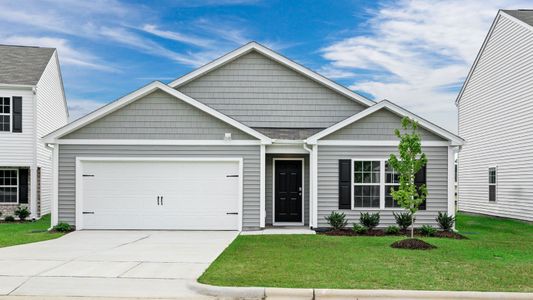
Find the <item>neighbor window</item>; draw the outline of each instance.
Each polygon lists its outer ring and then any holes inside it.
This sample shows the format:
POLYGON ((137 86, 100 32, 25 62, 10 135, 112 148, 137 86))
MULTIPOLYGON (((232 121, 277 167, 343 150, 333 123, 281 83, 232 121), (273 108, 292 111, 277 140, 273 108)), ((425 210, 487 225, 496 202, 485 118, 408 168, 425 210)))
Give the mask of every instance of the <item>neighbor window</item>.
POLYGON ((5 131, 9 132, 10 130, 11 132, 11 102, 9 97, 0 97, 0 132, 5 131))
POLYGON ((489 178, 489 201, 494 202, 496 201, 496 180, 497 172, 496 167, 490 167, 489 170, 488 174, 489 178))
POLYGON ((14 169, 0 169, 0 203, 18 203, 18 170, 14 169))
POLYGON ((354 205, 353 203, 354 208, 380 208, 380 187, 381 165, 381 161, 353 161, 354 173, 354 205))

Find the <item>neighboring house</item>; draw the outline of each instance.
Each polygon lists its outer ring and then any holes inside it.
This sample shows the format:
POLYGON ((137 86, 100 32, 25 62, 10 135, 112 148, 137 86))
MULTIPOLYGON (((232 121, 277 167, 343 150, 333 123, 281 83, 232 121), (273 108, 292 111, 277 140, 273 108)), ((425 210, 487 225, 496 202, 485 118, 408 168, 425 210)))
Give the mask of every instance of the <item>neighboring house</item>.
POLYGON ((168 84, 154 82, 48 135, 45 142, 53 144, 58 181, 55 187, 53 222, 67 222, 81 229, 194 229, 239 230, 262 228, 266 226, 292 226, 327 227, 325 216, 339 210, 345 212, 351 222, 357 222, 361 211, 381 211, 381 226, 394 224, 393 211, 399 211, 386 192, 397 178, 385 165, 389 155, 397 151, 398 140, 393 133, 404 115, 420 121, 424 150, 429 159, 427 168, 417 176, 417 182, 428 184, 429 195, 425 208, 417 217, 418 224, 434 224, 438 211, 454 213, 454 164, 453 147, 463 144, 459 137, 387 101, 375 103, 256 43, 252 42, 168 84))
POLYGON ((50 212, 50 208, 52 196, 52 151, 42 142, 41 137, 67 124, 68 115, 57 53, 53 48, 0 45, 0 210, 3 216, 12 215, 17 206, 22 205, 29 207, 32 218, 38 218, 42 215, 50 212))
POLYGON ((497 15, 456 101, 459 113, 459 133, 466 141, 459 155, 458 170, 459 197, 458 204, 459 210, 469 212, 533 221, 533 31, 533 10, 500 10, 497 15))

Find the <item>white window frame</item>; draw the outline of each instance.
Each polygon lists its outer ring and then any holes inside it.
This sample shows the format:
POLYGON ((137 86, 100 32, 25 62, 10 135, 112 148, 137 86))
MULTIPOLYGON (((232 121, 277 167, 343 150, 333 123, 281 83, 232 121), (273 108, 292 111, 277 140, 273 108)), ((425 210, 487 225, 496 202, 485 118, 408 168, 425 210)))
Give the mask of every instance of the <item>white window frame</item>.
POLYGON ((2 168, 1 171, 15 171, 16 173, 16 180, 17 184, 15 185, 6 185, 0 184, 0 187, 11 188, 16 188, 16 202, 0 202, 0 205, 7 204, 19 204, 19 181, 19 170, 17 169, 2 168))
POLYGON ((490 198, 490 190, 488 190, 488 195, 487 199, 489 203, 496 203, 497 201, 497 197, 498 185, 497 187, 498 180, 497 175, 498 177, 498 170, 497 166, 489 166, 488 169, 488 186, 494 186, 495 188, 495 192, 494 201, 491 201, 490 198), (495 175, 494 177, 495 181, 494 183, 490 183, 490 175, 491 169, 494 169, 495 175))
MULTIPOLYGON (((385 166, 384 173, 385 175, 384 186, 386 189, 386 186, 398 186, 400 185, 399 181, 398 183, 387 183, 386 180, 386 165, 388 162, 388 160, 385 161, 385 166)), ((384 205, 383 203, 384 209, 401 209, 401 207, 386 207, 386 195, 384 192, 384 205)), ((399 174, 393 169, 393 177, 394 179, 394 174, 399 174)), ((387 192, 387 190, 384 191, 387 192)))
POLYGON ((13 128, 13 105, 12 97, 7 96, 0 96, 0 98, 8 98, 9 100, 9 113, 6 113, 0 112, 0 116, 9 116, 9 129, 10 130, 6 131, 1 130, 0 133, 11 133, 13 128))
POLYGON ((364 157, 362 158, 351 158, 351 188, 350 192, 351 202, 351 210, 356 211, 377 211, 381 210, 390 211, 400 211, 404 209, 400 207, 385 207, 385 185, 400 185, 398 184, 387 184, 385 181, 385 165, 389 158, 370 158, 364 157), (371 183, 365 184, 355 184, 354 179, 354 161, 380 161, 380 183, 378 184, 371 183), (375 207, 354 207, 354 197, 353 190, 355 185, 380 185, 380 204, 379 208, 375 207))

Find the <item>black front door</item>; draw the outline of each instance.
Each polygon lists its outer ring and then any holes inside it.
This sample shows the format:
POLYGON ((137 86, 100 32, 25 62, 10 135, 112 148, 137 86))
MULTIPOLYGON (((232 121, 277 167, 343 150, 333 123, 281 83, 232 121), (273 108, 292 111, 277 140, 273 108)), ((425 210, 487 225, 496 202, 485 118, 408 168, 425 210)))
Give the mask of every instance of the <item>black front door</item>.
POLYGON ((302 160, 276 160, 275 163, 275 214, 274 212, 275 222, 302 222, 302 160))

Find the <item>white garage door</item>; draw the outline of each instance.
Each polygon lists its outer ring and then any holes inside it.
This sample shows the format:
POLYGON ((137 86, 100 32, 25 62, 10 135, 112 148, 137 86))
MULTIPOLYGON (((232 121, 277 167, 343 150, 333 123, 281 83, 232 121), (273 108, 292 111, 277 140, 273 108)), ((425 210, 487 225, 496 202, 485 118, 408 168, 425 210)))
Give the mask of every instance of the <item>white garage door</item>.
POLYGON ((83 161, 82 166, 82 216, 84 229, 179 229, 202 230, 238 230, 240 217, 238 204, 240 191, 239 176, 239 162, 233 161, 83 161))

